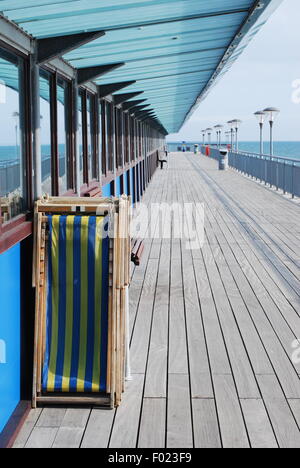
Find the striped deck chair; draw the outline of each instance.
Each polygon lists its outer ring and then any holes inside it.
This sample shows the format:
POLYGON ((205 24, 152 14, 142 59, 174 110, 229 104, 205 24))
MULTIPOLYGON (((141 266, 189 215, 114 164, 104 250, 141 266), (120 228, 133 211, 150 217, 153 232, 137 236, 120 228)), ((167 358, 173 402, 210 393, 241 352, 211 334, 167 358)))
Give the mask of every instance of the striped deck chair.
POLYGON ((109 271, 109 256, 108 217, 70 215, 48 215, 49 225, 47 283, 46 327, 45 348, 43 364, 42 387, 44 393, 97 393, 106 392, 107 386, 108 309, 109 271))

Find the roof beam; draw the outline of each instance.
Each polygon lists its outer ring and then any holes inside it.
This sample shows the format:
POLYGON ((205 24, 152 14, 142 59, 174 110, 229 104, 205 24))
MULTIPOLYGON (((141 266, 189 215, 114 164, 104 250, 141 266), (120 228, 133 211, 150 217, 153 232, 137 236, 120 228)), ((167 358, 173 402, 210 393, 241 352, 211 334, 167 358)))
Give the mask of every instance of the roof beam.
POLYGON ((138 92, 128 93, 116 95, 114 97, 114 103, 117 105, 122 104, 127 101, 133 98, 142 94, 143 94, 143 91, 138 92))
POLYGON ((128 81, 103 85, 99 85, 98 88, 98 92, 99 98, 103 98, 112 94, 120 90, 136 83, 136 82, 137 81, 133 80, 132 81, 128 81))
POLYGON ((105 35, 105 31, 97 31, 99 32, 78 33, 80 34, 65 35, 37 40, 37 62, 40 64, 61 56, 105 35))
POLYGON ((80 85, 93 80, 111 71, 121 67, 125 65, 124 61, 123 63, 120 63, 110 64, 98 66, 78 69, 78 84, 80 85))
POLYGON ((146 115, 150 117, 150 116, 154 116, 155 114, 155 112, 153 111, 149 111, 145 110, 147 111, 140 111, 135 113, 135 117, 138 118, 143 116, 147 116, 146 115))
POLYGON ((27 55, 33 52, 32 47, 32 38, 15 24, 4 17, 0 13, 0 40, 12 46, 16 49, 27 55))
POLYGON ((130 109, 130 112, 134 113, 145 109, 146 111, 145 107, 146 108, 150 106, 150 102, 149 104, 139 105, 134 107, 130 109))
POLYGON ((151 119, 154 118, 152 119, 156 118, 155 113, 151 112, 153 113, 148 114, 150 113, 146 114, 146 112, 142 117, 141 115, 140 120, 144 121, 145 120, 149 120, 151 117, 151 119))
POLYGON ((124 111, 129 110, 140 104, 141 104, 147 101, 147 99, 141 99, 143 100, 138 100, 126 102, 122 104, 122 107, 124 111))

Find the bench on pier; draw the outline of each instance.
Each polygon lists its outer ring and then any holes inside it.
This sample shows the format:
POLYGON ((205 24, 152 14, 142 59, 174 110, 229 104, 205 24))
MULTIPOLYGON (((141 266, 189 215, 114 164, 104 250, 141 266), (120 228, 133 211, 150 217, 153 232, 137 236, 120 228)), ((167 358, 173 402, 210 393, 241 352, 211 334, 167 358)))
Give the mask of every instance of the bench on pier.
POLYGON ((157 165, 161 164, 160 165, 162 171, 164 164, 168 164, 168 160, 169 159, 164 159, 164 155, 167 158, 168 156, 168 151, 157 151, 157 165))

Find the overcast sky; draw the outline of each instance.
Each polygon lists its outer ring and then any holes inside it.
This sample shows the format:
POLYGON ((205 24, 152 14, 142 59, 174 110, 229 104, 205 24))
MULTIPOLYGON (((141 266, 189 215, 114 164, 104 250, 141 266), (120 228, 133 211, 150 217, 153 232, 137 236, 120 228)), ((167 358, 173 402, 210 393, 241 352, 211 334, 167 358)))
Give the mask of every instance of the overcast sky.
MULTIPOLYGON (((193 116, 178 135, 169 135, 168 140, 190 140, 199 139, 200 130, 217 124, 222 124, 237 117, 244 121, 240 131, 242 140, 258 140, 258 125, 253 116, 254 112, 270 106, 281 108, 281 114, 276 123, 275 138, 282 141, 295 140, 300 141, 300 104, 294 103, 292 97, 295 90, 292 86, 297 79, 297 85, 300 90, 300 0, 284 0, 282 4, 255 38, 247 49, 199 107, 193 116)), ((300 102, 300 92, 295 91, 300 102)))

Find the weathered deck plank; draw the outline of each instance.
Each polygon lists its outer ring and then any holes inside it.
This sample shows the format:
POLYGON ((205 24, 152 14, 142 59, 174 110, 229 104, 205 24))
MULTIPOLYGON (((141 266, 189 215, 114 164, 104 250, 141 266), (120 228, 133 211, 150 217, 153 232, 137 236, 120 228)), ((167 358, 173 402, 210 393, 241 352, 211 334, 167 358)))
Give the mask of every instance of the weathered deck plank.
MULTIPOLYGON (((244 447, 263 448, 300 447, 300 365, 292 362, 292 342, 300 336, 300 226, 299 205, 260 184, 233 171, 219 172, 215 161, 196 155, 172 154, 167 169, 156 173, 143 200, 149 207, 153 203, 205 203, 205 227, 204 244, 202 250, 186 250, 186 240, 154 238, 146 240, 142 266, 132 269, 132 279, 130 321, 133 382, 129 382, 121 406, 116 410, 49 408, 32 412, 15 443, 15 447, 55 447, 110 448, 244 447)), ((158 233, 159 215, 154 221, 158 233)))

